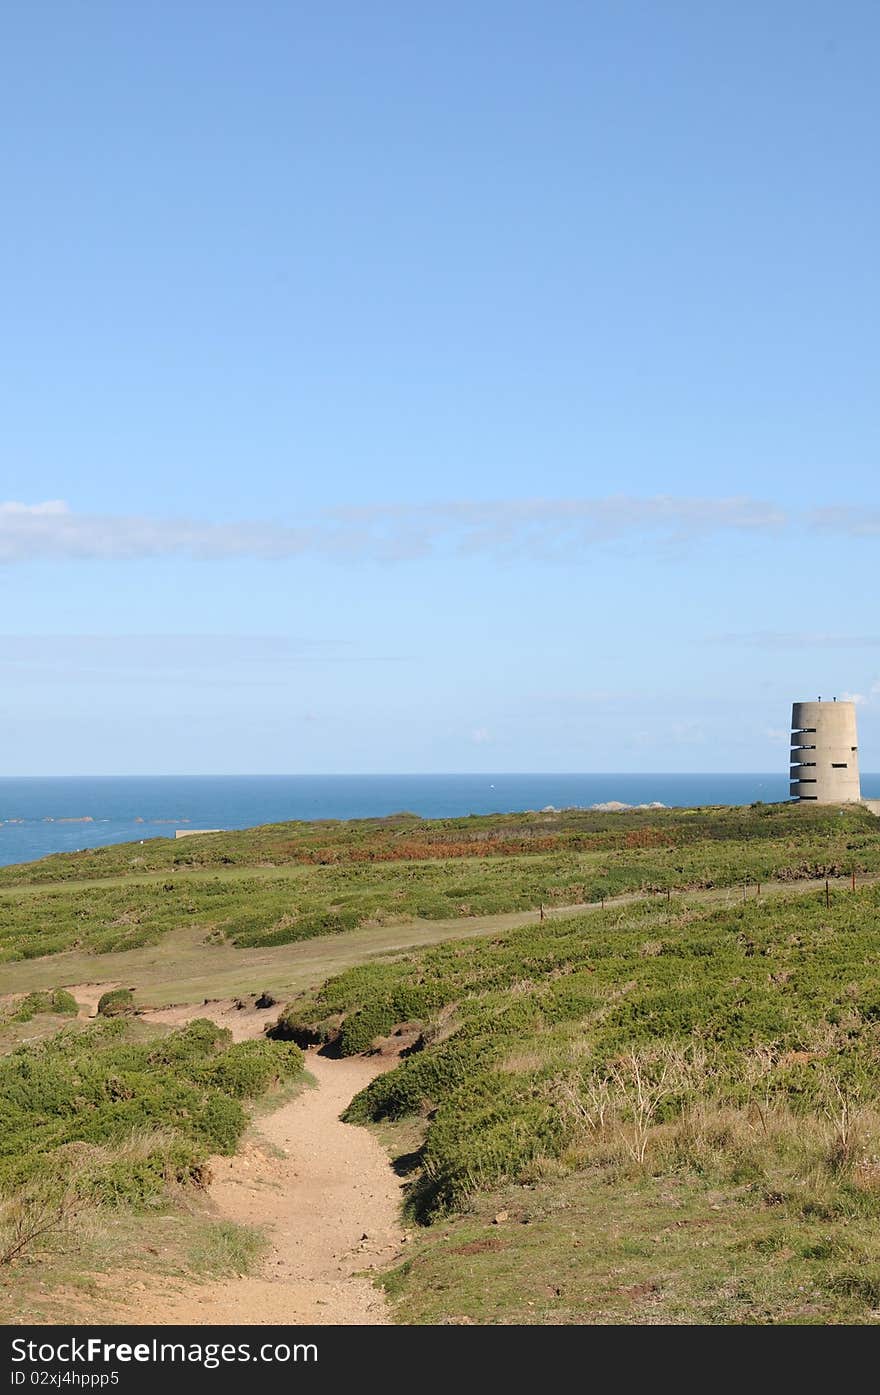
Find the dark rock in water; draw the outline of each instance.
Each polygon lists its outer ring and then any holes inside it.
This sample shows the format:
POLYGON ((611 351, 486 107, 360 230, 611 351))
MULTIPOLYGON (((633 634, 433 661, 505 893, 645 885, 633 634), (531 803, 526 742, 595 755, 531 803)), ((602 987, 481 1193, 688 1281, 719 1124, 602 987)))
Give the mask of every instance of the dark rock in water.
POLYGON ((255 1007, 259 1009, 268 1009, 276 1004, 276 999, 269 993, 264 991, 255 1002, 255 1007))

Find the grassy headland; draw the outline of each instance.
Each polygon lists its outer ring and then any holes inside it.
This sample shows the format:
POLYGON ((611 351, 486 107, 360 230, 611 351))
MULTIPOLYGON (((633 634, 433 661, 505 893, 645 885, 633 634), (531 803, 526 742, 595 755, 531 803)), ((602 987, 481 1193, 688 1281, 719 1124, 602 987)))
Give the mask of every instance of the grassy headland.
POLYGON ((0 955, 7 988, 32 995, 6 1003, 3 1030, 8 1045, 36 1038, 0 1061, 0 1097, 8 1122, 0 1181, 43 1204, 46 1164, 68 1185, 123 1229, 198 1179, 208 1153, 234 1147, 245 1117, 240 1103, 299 1062, 293 1043, 324 1042, 343 1055, 363 1052, 407 1022, 416 1048, 353 1101, 347 1117, 396 1139, 415 1232, 409 1259, 385 1280, 402 1321, 870 1321, 880 1308, 880 1087, 880 887, 848 882, 880 876, 880 822, 865 810, 757 805, 747 809, 574 811, 435 821, 404 817, 344 824, 291 825, 103 849, 0 870, 0 955), (242 991, 309 987, 289 1002, 277 1026, 281 1042, 232 1047, 209 1025, 160 1038, 130 1017, 96 1027, 74 1020, 60 984, 126 985, 165 1001, 242 991))
POLYGON ((266 949, 312 937, 421 920, 445 920, 591 902, 624 894, 733 886, 739 883, 880 872, 880 822, 860 807, 844 810, 757 805, 747 809, 655 810, 616 814, 579 810, 425 822, 409 816, 344 824, 292 824, 176 841, 162 840, 56 856, 37 863, 0 869, 0 963, 78 950, 99 956, 154 945, 176 932, 195 933, 208 951, 213 943, 266 949))

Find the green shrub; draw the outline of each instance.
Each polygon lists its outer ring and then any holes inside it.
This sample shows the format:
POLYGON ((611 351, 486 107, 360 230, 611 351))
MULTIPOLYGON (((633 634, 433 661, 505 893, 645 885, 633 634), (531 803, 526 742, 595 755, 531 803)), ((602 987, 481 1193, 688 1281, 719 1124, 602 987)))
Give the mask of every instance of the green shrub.
POLYGON ((423 1178, 409 1199, 410 1208, 419 1221, 428 1221, 463 1202, 475 1190, 491 1187, 503 1178, 517 1175, 527 1164, 540 1155, 557 1153, 566 1131, 556 1110, 534 1082, 489 1070, 450 1091, 435 1114, 423 1152, 423 1178))
POLYGON ((77 1032, 65 1030, 40 1046, 20 1048, 0 1060, 0 1110, 5 1124, 0 1136, 0 1189, 21 1187, 31 1179, 66 1179, 92 1198, 106 1204, 147 1204, 161 1195, 168 1183, 188 1184, 201 1182, 209 1153, 232 1153, 247 1121, 242 1100, 259 1094, 274 1081, 293 1078, 302 1070, 302 1055, 294 1045, 262 1041, 230 1045, 230 1034, 202 1018, 156 1041, 133 1039, 129 1022, 116 1018, 77 1032))
POLYGON ((118 988, 104 993, 99 1000, 97 1007, 97 1015, 109 1017, 134 1014, 135 1010, 134 997, 131 989, 124 988, 118 988))
POLYGON ((300 1004, 290 1004, 284 1008, 276 1021, 267 1031, 267 1036, 273 1040, 294 1042, 301 1047, 325 1044, 336 1037, 339 1024, 335 1018, 327 1018, 322 1010, 313 1002, 306 1001, 300 1004))
POLYGON ((78 1005, 74 997, 64 989, 31 992, 17 1004, 10 1016, 9 1021, 24 1023, 29 1021, 38 1014, 77 1015, 78 1005))
POLYGON ((150 1050, 149 1064, 186 1065, 196 1062, 200 1063, 212 1053, 228 1046, 232 1040, 231 1030, 219 1026, 206 1017, 193 1020, 183 1028, 164 1037, 150 1050))
POLYGON ((282 1080, 289 1081, 302 1073, 304 1064, 302 1051, 293 1042, 245 1041, 231 1046, 200 1067, 199 1078, 214 1088, 237 1098, 250 1098, 262 1093, 272 1085, 282 1080))

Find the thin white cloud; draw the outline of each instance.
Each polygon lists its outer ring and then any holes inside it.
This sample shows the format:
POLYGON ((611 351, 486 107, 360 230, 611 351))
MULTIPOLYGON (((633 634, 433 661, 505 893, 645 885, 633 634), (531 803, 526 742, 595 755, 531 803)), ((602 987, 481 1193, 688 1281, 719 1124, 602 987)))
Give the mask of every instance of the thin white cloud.
POLYGON ((175 519, 160 519, 143 516, 78 514, 61 501, 32 505, 0 503, 0 562, 83 560, 133 560, 177 555, 206 560, 234 557, 291 557, 308 549, 310 539, 306 530, 259 523, 214 524, 175 519))
POLYGON ((809 524, 815 529, 852 536, 880 536, 880 510, 856 506, 833 505, 812 510, 807 517, 809 524))
POLYGON ((865 693, 855 692, 845 692, 840 695, 842 700, 849 701, 860 707, 872 707, 880 703, 880 679, 873 682, 865 693))
POLYGON ((9 517, 20 517, 24 516, 35 517, 65 515, 69 513, 69 509, 66 503, 60 500, 51 500, 35 504, 29 504, 13 501, 0 502, 0 520, 5 515, 9 517))
POLYGON ((280 635, 198 634, 13 635, 0 635, 0 679, 4 682, 42 678, 126 680, 136 675, 139 682, 176 675, 212 675, 237 673, 237 682, 251 681, 255 673, 275 675, 272 681, 288 682, 293 668, 404 662, 411 656, 366 653, 349 640, 329 637, 320 641, 280 635))
POLYGON ((689 745, 702 745, 706 743, 707 737, 705 725, 701 720, 690 720, 671 723, 669 734, 672 741, 678 744, 689 745))
POLYGON ((880 647, 880 635, 854 635, 808 632, 750 631, 708 635, 703 642, 716 644, 773 649, 855 649, 880 647))
POLYGON ((266 521, 225 523, 149 516, 78 513, 63 501, 0 503, 0 563, 83 560, 112 561, 178 557, 207 561, 233 558, 284 559, 310 554, 343 560, 401 561, 436 555, 526 556, 535 560, 572 559, 591 547, 629 537, 676 543, 726 532, 765 532, 785 527, 788 518, 776 505, 745 497, 716 499, 671 497, 637 498, 622 495, 601 499, 464 501, 338 509, 292 525, 266 521))

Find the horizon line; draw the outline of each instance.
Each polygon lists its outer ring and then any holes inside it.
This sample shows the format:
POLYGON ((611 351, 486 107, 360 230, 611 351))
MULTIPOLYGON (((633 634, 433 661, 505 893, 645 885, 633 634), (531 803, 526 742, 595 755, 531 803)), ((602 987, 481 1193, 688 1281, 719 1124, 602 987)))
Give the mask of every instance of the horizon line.
MULTIPOLYGON (((658 777, 697 778, 749 778, 758 776, 787 781, 789 777, 784 769, 774 770, 704 770, 572 771, 536 770, 436 771, 300 772, 291 771, 271 772, 248 771, 240 772, 128 772, 96 773, 92 772, 28 774, 0 774, 0 781, 59 779, 380 779, 453 778, 654 778, 658 777)), ((862 771, 861 777, 871 777, 880 772, 862 771)))

